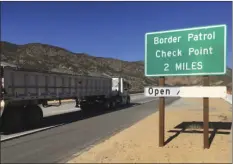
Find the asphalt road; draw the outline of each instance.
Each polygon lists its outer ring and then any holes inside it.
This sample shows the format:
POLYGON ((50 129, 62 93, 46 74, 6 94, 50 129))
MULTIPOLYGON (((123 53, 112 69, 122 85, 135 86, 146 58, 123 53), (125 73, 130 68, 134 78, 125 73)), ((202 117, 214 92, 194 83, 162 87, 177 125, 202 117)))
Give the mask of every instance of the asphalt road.
MULTIPOLYGON (((1 142, 1 163, 52 163, 65 162, 71 158, 73 154, 80 152, 94 144, 99 142, 116 133, 130 126, 149 115, 157 111, 158 103, 158 99, 152 101, 145 98, 135 98, 132 102, 132 107, 122 108, 117 110, 105 112, 101 111, 95 111, 88 115, 83 115, 80 111, 76 111, 66 114, 46 117, 44 120, 43 126, 60 125, 55 128, 49 129, 25 136, 1 142)), ((166 105, 178 99, 172 98, 166 98, 166 105)), ((156 124, 151 126, 157 126, 156 124)))
MULTIPOLYGON (((46 117, 47 117, 64 114, 67 113, 76 112, 81 110, 80 108, 76 108, 75 106, 75 102, 74 100, 69 102, 64 103, 63 102, 61 106, 53 106, 48 108, 44 108, 41 106, 43 112, 43 116, 46 117)), ((19 137, 40 131, 41 131, 55 127, 63 124, 62 120, 61 123, 62 124, 55 124, 54 122, 50 123, 44 123, 44 125, 39 128, 34 129, 24 130, 20 132, 11 134, 7 134, 5 133, 0 130, 0 137, 1 141, 3 141, 18 137, 19 137)), ((138 93, 136 94, 131 94, 131 99, 132 101, 136 101, 140 100, 140 103, 144 103, 155 99, 157 98, 151 97, 153 98, 146 97, 145 98, 143 93, 138 93)))

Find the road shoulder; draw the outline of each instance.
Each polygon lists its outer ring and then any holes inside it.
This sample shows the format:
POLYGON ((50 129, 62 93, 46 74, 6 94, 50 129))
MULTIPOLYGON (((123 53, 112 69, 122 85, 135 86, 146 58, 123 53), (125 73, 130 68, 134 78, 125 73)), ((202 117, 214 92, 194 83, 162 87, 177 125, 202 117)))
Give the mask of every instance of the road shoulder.
POLYGON ((198 162, 217 163, 228 163, 231 155, 231 143, 230 136, 232 117, 229 108, 231 108, 230 104, 221 99, 210 99, 210 117, 209 115, 211 129, 210 138, 213 138, 210 149, 203 149, 203 130, 201 126, 203 119, 202 99, 181 99, 166 107, 165 137, 165 140, 171 139, 169 143, 168 143, 162 148, 158 146, 158 112, 149 116, 131 127, 122 131, 101 143, 98 144, 78 156, 72 159, 67 163, 84 163, 88 162, 101 163, 108 163, 119 162, 130 163, 137 162, 135 163, 150 162, 172 162, 185 163, 189 162, 194 163, 198 162), (186 128, 184 132, 178 132, 183 129, 176 126, 185 126, 186 128), (216 131, 216 127, 218 132, 214 133, 214 128, 216 131))

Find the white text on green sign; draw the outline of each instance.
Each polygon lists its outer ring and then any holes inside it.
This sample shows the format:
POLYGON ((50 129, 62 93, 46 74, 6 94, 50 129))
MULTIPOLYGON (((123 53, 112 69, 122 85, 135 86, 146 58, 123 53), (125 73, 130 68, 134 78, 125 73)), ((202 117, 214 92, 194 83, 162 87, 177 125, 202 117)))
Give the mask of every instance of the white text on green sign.
POLYGON ((145 43, 145 76, 168 76, 191 75, 216 75, 225 74, 226 68, 226 25, 216 25, 218 26, 213 26, 194 28, 161 32, 149 33, 146 34, 145 43))

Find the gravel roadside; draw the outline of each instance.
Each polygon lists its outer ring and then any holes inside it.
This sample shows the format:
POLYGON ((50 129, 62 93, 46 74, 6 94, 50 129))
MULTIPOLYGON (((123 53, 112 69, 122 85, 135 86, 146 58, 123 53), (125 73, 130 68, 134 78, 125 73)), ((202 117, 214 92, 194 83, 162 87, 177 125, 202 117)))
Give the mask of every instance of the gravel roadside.
POLYGON ((188 163, 188 162, 195 163, 229 163, 231 154, 231 143, 230 136, 232 117, 232 113, 228 110, 232 106, 222 99, 210 99, 210 113, 209 117, 210 123, 210 138, 213 138, 211 144, 210 149, 203 149, 203 130, 201 127, 203 119, 202 99, 181 99, 166 107, 165 119, 166 117, 165 126, 165 140, 171 140, 162 148, 158 146, 158 112, 148 117, 129 128, 115 135, 109 139, 93 147, 87 151, 67 162, 70 163, 84 163, 88 162, 101 163, 127 163, 162 162, 171 163, 169 162, 188 163), (179 132, 182 130, 182 126, 187 128, 183 132, 179 132))

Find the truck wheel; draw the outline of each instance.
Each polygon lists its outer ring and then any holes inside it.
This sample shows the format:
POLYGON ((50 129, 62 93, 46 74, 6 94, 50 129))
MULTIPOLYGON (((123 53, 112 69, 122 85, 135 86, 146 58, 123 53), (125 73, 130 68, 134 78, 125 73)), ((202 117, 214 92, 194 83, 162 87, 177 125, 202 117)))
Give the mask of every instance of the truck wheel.
POLYGON ((25 114, 26 126, 29 128, 35 128, 39 127, 41 123, 43 118, 43 114, 42 110, 39 106, 35 105, 30 105, 26 107, 25 110, 25 114))
POLYGON ((109 102, 108 100, 104 102, 104 108, 105 110, 109 110, 111 107, 111 105, 110 100, 109 102))
POLYGON ((82 102, 81 104, 80 102, 80 107, 82 112, 84 112, 88 111, 88 110, 90 106, 88 103, 86 103, 82 102))
POLYGON ((112 101, 111 102, 111 109, 115 109, 116 107, 116 101, 114 100, 112 101))
POLYGON ((88 116, 92 115, 94 111, 93 108, 93 104, 87 103, 82 103, 80 104, 81 112, 82 113, 87 116, 88 116))
POLYGON ((130 97, 127 97, 126 104, 126 105, 130 105, 130 97))
POLYGON ((6 109, 5 110, 3 114, 2 123, 2 127, 4 131, 10 133, 17 132, 23 129, 24 127, 23 110, 22 112, 23 108, 22 106, 22 109, 18 108, 12 108, 10 107, 6 109))

